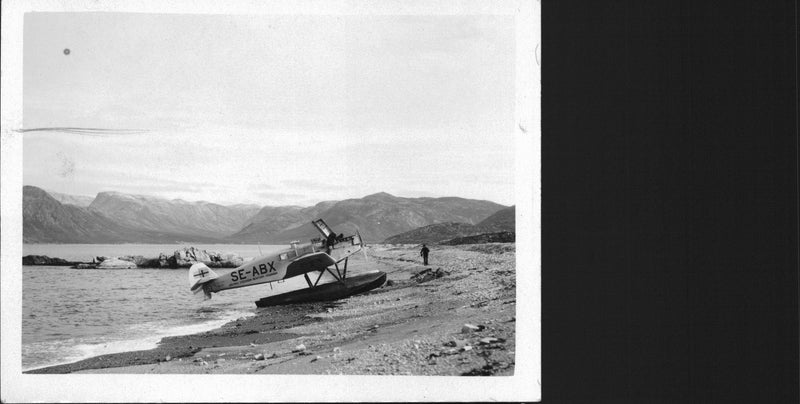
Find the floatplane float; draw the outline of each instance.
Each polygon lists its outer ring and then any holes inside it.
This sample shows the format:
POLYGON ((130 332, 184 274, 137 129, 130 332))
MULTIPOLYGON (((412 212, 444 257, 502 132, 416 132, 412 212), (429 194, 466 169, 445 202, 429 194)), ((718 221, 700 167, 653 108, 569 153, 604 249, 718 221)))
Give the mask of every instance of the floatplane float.
POLYGON ((310 243, 301 244, 292 241, 291 247, 266 256, 262 256, 233 269, 213 270, 203 263, 193 264, 188 271, 190 290, 195 294, 203 292, 206 300, 211 298, 211 294, 225 290, 276 282, 303 275, 309 287, 256 300, 257 307, 263 307, 297 303, 336 300, 371 290, 381 286, 386 280, 386 272, 374 271, 354 276, 347 277, 347 265, 350 256, 359 252, 366 254, 360 233, 346 237, 338 237, 321 218, 312 222, 323 238, 312 239, 310 243), (323 284, 318 284, 325 272, 330 273, 336 281, 323 284), (314 282, 308 274, 319 272, 314 282), (343 262, 343 269, 338 265, 343 262))

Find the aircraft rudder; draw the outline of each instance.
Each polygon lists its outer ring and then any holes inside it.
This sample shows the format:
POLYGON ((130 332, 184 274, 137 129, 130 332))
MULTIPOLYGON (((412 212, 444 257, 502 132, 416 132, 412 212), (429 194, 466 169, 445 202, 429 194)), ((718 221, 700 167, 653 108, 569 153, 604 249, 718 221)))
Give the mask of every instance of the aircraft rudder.
POLYGON ((196 263, 189 268, 188 274, 190 290, 193 292, 197 292, 199 290, 200 286, 215 279, 219 277, 213 270, 203 263, 196 263))

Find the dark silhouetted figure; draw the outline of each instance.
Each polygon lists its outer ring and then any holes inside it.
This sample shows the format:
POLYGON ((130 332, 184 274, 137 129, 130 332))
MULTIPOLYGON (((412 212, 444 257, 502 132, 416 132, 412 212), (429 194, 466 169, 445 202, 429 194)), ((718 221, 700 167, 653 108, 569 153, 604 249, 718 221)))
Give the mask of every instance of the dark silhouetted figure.
POLYGON ((327 248, 327 252, 329 255, 333 247, 336 243, 336 234, 332 232, 331 232, 327 238, 326 243, 327 248))
POLYGON ((428 261, 429 249, 425 246, 427 245, 423 244, 420 254, 423 258, 424 264, 426 266, 428 265, 428 261))

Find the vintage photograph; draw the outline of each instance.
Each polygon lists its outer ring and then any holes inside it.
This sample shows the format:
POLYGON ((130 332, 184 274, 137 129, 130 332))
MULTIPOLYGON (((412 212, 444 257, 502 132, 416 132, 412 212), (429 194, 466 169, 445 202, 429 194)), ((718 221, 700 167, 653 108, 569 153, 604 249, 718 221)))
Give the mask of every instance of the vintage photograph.
POLYGON ((538 178, 538 147, 538 116, 533 116, 534 89, 519 86, 539 81, 532 68, 539 61, 532 27, 519 27, 520 20, 538 24, 531 5, 512 2, 497 9, 464 10, 446 2, 429 12, 410 12, 390 2, 359 11, 261 8, 257 12, 179 11, 69 10, 25 12, 19 23, 22 30, 20 119, 13 128, 20 168, 15 185, 19 208, 16 258, 4 258, 3 272, 16 271, 19 294, 19 370, 24 378, 45 375, 223 375, 308 376, 412 376, 435 385, 436 376, 458 376, 466 380, 498 380, 535 386, 533 398, 539 398, 539 297, 538 178))

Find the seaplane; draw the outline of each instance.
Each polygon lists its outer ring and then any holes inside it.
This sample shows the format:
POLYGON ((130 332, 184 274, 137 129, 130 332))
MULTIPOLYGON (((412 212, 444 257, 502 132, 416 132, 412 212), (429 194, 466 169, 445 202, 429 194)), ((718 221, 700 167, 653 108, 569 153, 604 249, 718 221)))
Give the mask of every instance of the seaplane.
POLYGON ((213 270, 203 263, 196 263, 189 268, 189 279, 190 291, 196 294, 203 292, 206 300, 211 299, 211 294, 225 290, 276 282, 303 275, 309 287, 263 298, 255 302, 258 307, 263 307, 308 302, 337 300, 374 289, 383 285, 386 280, 386 273, 379 270, 348 277, 347 268, 349 257, 360 252, 366 255, 364 243, 359 232, 349 236, 338 235, 321 219, 311 221, 315 228, 322 234, 321 238, 311 239, 309 243, 292 242, 289 248, 264 256, 259 257, 233 269, 213 270), (336 280, 329 283, 319 284, 321 278, 327 272, 336 280), (308 274, 314 275, 318 272, 314 281, 308 274), (343 262, 342 268, 338 265, 343 262))

